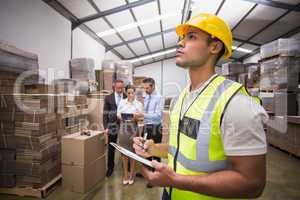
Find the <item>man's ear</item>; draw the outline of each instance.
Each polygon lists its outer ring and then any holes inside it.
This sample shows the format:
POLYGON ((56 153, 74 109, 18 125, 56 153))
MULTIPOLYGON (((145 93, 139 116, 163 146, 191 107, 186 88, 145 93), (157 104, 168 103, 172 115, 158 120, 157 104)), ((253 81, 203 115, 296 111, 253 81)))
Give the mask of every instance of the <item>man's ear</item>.
POLYGON ((212 54, 219 54, 222 50, 223 46, 222 42, 218 41, 213 41, 210 45, 210 50, 212 54))

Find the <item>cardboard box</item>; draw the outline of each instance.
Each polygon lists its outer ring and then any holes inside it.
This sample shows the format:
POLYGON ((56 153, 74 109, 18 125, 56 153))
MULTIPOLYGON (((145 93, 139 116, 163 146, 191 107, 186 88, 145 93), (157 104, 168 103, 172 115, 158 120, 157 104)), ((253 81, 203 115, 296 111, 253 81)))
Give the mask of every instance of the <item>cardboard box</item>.
POLYGON ((245 65, 241 63, 225 63, 223 64, 222 65, 222 75, 236 75, 241 73, 245 73, 246 71, 245 65))
POLYGON ((56 143, 50 145, 39 151, 30 150, 26 149, 17 149, 16 152, 15 156, 17 160, 21 160, 26 161, 43 163, 55 156, 57 155, 61 155, 61 144, 60 142, 56 142, 56 143))
POLYGON ((89 190, 98 182, 104 179, 105 177, 106 168, 105 159, 106 155, 102 155, 102 156, 85 166, 75 165, 77 166, 71 165, 66 165, 64 164, 62 165, 63 187, 68 189, 74 192, 85 193, 89 190))
POLYGON ((17 149, 24 149, 36 151, 40 151, 49 146, 57 143, 57 139, 56 132, 55 133, 51 133, 40 136, 35 136, 19 135, 15 135, 15 144, 17 149))
POLYGON ((267 58, 278 55, 291 56, 299 56, 300 54, 300 41, 299 39, 291 38, 281 38, 279 39, 266 44, 262 45, 260 49, 260 55, 262 59, 267 58))
POLYGON ((38 70, 38 57, 37 55, 20 49, 4 41, 0 41, 0 69, 4 71, 14 72, 21 73, 27 70, 38 70))
POLYGON ((95 70, 96 80, 98 84, 98 88, 97 86, 98 91, 100 91, 104 89, 104 74, 103 70, 95 70))
POLYGON ((16 144, 15 135, 0 135, 0 148, 14 149, 16 148, 16 144))
POLYGON ((0 187, 15 187, 16 183, 16 176, 13 174, 0 174, 0 187))
POLYGON ((16 150, 14 149, 0 149, 0 161, 5 160, 15 160, 16 156, 16 150))
POLYGON ((265 60, 261 62, 260 70, 261 74, 260 87, 261 90, 280 90, 284 89, 287 91, 296 92, 298 89, 298 84, 299 76, 298 78, 299 70, 299 58, 289 57, 285 57, 279 56, 281 57, 276 57, 271 59, 265 60))
POLYGON ((78 165, 82 166, 87 165, 95 160, 99 157, 104 154, 105 150, 104 140, 104 136, 103 132, 99 131, 90 131, 91 135, 92 136, 80 135, 80 132, 62 137, 62 163, 68 165, 78 165))

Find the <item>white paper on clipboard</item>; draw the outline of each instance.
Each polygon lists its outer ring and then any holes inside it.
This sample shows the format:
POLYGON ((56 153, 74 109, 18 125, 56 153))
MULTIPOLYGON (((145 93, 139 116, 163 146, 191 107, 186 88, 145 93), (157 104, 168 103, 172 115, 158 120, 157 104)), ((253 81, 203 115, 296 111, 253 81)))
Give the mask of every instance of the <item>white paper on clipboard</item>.
POLYGON ((111 145, 114 147, 123 154, 133 159, 146 165, 147 166, 154 168, 151 162, 151 161, 148 160, 128 150, 116 144, 117 143, 110 142, 110 146, 111 145))

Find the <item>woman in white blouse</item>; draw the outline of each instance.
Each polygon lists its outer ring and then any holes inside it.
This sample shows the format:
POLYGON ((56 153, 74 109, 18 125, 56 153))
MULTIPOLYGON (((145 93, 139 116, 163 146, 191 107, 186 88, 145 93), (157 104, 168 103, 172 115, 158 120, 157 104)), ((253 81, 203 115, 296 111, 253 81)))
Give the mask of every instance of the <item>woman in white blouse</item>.
MULTIPOLYGON (((120 120, 121 120, 119 136, 119 145, 131 151, 133 151, 133 140, 132 140, 137 134, 138 128, 137 124, 137 120, 138 120, 135 114, 143 111, 143 107, 142 103, 141 103, 135 99, 135 90, 134 86, 130 85, 129 85, 124 89, 126 90, 127 98, 120 101, 117 111, 117 115, 120 120)), ((130 185, 134 183, 135 173, 135 160, 129 158, 123 155, 121 155, 122 162, 123 166, 123 183, 124 185, 129 184, 131 184, 130 185), (128 174, 128 162, 130 162, 130 171, 128 174)))

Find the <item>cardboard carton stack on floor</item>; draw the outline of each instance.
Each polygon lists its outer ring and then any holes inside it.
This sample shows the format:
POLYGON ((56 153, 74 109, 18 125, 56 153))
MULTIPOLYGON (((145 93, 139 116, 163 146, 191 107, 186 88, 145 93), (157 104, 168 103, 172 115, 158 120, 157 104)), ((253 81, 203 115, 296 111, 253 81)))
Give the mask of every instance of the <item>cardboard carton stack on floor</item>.
MULTIPOLYGON (((20 49, 4 41, 0 41, 0 187, 14 187, 16 184, 16 148, 17 142, 15 132, 16 127, 15 124, 16 119, 20 120, 20 117, 15 114, 22 111, 15 105, 14 96, 14 92, 15 90, 20 93, 24 93, 24 84, 31 82, 37 82, 38 78, 37 74, 38 68, 38 57, 37 55, 20 49), (22 73, 30 70, 32 70, 30 74, 27 74, 26 78, 21 78, 19 77, 22 73), (18 77, 20 81, 17 81, 18 77)), ((30 104, 27 100, 27 105, 30 104)))
POLYGON ((77 81, 80 92, 80 94, 87 94, 88 92, 95 91, 97 90, 97 86, 95 78, 95 72, 94 68, 95 68, 94 60, 90 58, 76 58, 71 60, 70 61, 71 78, 77 81))
POLYGON ((62 139, 62 165, 63 187, 67 188, 74 192, 85 193, 91 189, 97 183, 105 178, 105 156, 105 144, 103 132, 97 131, 89 131, 89 135, 81 135, 79 132, 77 133, 65 136, 62 139))
POLYGON ((37 74, 38 66, 38 57, 37 55, 20 49, 4 41, 0 41, 0 71, 7 72, 14 72, 19 74, 24 72, 25 71, 32 70, 36 73, 33 74, 37 74))
MULTIPOLYGON (((2 102, 5 102, 6 107, 1 109, 1 121, 7 125, 14 129, 9 137, 1 137, 1 147, 3 147, 16 150, 16 155, 14 172, 17 186, 29 186, 35 188, 40 188, 60 173, 59 142, 57 138, 56 115, 54 111, 54 96, 46 94, 14 94, 12 95, 2 95, 2 102), (49 149, 54 149, 50 157, 42 152, 49 151, 49 149)), ((5 133, 9 132, 6 128, 5 133)))
POLYGON ((102 63, 103 74, 104 80, 104 90, 108 90, 110 91, 112 90, 113 82, 115 81, 116 77, 116 65, 114 61, 112 60, 104 60, 102 63))
POLYGON ((90 58, 77 58, 70 60, 71 71, 71 75, 72 79, 83 81, 95 80, 94 64, 94 60, 90 58))
POLYGON ((223 64, 222 65, 222 75, 223 75, 227 78, 238 82, 239 80, 239 76, 240 74, 244 74, 246 71, 245 65, 241 63, 225 63, 223 64))
POLYGON ((295 155, 300 156, 300 139, 299 130, 300 119, 297 112, 298 107, 297 104, 297 97, 299 93, 298 87, 299 81, 300 53, 300 39, 279 39, 261 47, 261 67, 262 79, 260 85, 260 90, 270 90, 274 95, 273 104, 275 117, 271 118, 274 121, 273 126, 269 124, 267 131, 268 131, 267 138, 269 143, 286 151, 295 155))
POLYGON ((300 53, 300 40, 294 39, 279 39, 277 40, 262 46, 260 53, 261 54, 260 69, 261 73, 260 88, 261 91, 268 91, 274 93, 274 98, 273 102, 274 110, 275 115, 279 116, 292 115, 297 115, 297 98, 299 77, 300 53))

